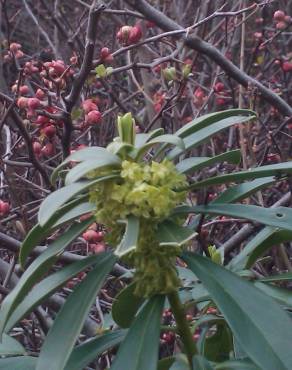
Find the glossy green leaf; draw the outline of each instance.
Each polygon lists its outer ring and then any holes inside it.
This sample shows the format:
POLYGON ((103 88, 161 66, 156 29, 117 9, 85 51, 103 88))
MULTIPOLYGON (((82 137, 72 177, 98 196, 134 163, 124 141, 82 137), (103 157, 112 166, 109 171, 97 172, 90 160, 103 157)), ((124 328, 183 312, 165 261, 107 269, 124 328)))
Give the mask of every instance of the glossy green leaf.
POLYGON ((266 294, 273 298, 277 301, 282 305, 286 307, 292 308, 292 297, 291 290, 290 290, 283 288, 278 287, 267 283, 259 282, 261 281, 256 281, 254 284, 255 286, 266 294))
POLYGON ((215 366, 215 370, 262 370, 253 364, 251 361, 247 360, 231 360, 218 364, 215 366))
POLYGON ((125 233, 120 243, 116 249, 114 253, 118 256, 121 257, 125 255, 136 248, 137 246, 138 241, 140 224, 139 222, 139 218, 130 215, 126 221, 126 228, 125 233))
POLYGON ((56 212, 44 226, 40 226, 40 224, 37 224, 31 229, 22 243, 19 258, 22 269, 24 266, 26 259, 32 250, 55 229, 59 227, 69 221, 87 212, 89 208, 92 209, 94 208, 92 204, 86 203, 84 202, 84 198, 81 197, 80 199, 73 200, 62 207, 56 212))
POLYGON ((233 344, 232 335, 229 329, 226 324, 221 321, 217 320, 216 332, 211 335, 207 335, 207 329, 200 337, 200 353, 204 356, 210 361, 217 362, 221 362, 229 359, 230 354, 233 349, 233 344))
POLYGON ((57 259, 59 254, 61 254, 68 245, 84 230, 93 222, 90 219, 73 225, 56 240, 50 244, 50 245, 41 255, 37 257, 25 271, 12 291, 5 298, 1 306, 0 315, 0 335, 2 334, 8 320, 12 313, 29 291, 43 275, 47 272, 57 259))
POLYGON ((274 275, 266 277, 259 279, 259 281, 264 282, 275 282, 284 281, 288 281, 292 280, 292 272, 288 272, 286 273, 281 274, 277 275, 274 275))
POLYGON ((181 138, 171 134, 165 134, 152 138, 151 140, 147 141, 146 146, 156 144, 164 143, 174 145, 178 147, 183 150, 185 149, 184 141, 181 138))
POLYGON ((64 369, 65 370, 79 370, 83 369, 99 355, 113 347, 117 345, 125 338, 126 332, 125 330, 119 330, 114 332, 110 332, 89 340, 74 348, 74 349, 64 369))
MULTIPOLYGON (((64 243, 64 241, 68 239, 68 243, 65 242, 65 247, 72 241, 73 241, 70 236, 71 234, 70 230, 77 230, 72 232, 72 236, 77 235, 73 238, 76 238, 84 229, 90 225, 90 223, 94 222, 94 217, 92 216, 86 220, 79 223, 74 224, 69 230, 60 237, 60 241, 59 243, 59 239, 50 244, 50 249, 53 249, 52 246, 59 245, 62 249, 62 244, 60 243, 64 243), (77 236, 78 230, 80 230, 79 234, 77 236)), ((32 250, 34 249, 35 245, 34 243, 29 244, 26 239, 26 242, 22 244, 19 254, 19 262, 22 268, 24 268, 27 259, 32 250)), ((45 228, 45 234, 47 234, 47 230, 45 228)))
POLYGON ((185 244, 198 234, 192 230, 186 227, 181 226, 171 220, 166 220, 159 224, 159 227, 156 233, 156 237, 159 242, 160 246, 181 246, 185 244))
MULTIPOLYGON (((255 192, 277 181, 272 177, 265 177, 267 178, 262 178, 241 184, 229 187, 228 189, 219 194, 220 195, 208 204, 217 204, 230 203, 243 200, 255 192)), ((191 229, 196 229, 200 220, 200 216, 192 218, 194 219, 189 223, 188 227, 193 228, 191 229)), ((208 216, 205 218, 208 219, 208 216)))
POLYGON ((214 369, 210 362, 205 358, 204 357, 199 355, 195 355, 192 362, 193 364, 193 368, 196 370, 214 370, 214 369))
POLYGON ((221 317, 216 315, 210 314, 206 314, 201 316, 198 318, 192 328, 193 330, 194 331, 201 326, 209 327, 215 324, 222 325, 226 325, 225 319, 221 317))
POLYGON ((176 132, 176 136, 177 135, 183 138, 192 134, 198 131, 215 123, 223 120, 230 117, 236 117, 241 115, 253 118, 256 116, 255 112, 245 109, 231 109, 220 112, 217 112, 204 115, 197 118, 186 124, 176 132))
POLYGON ((64 187, 50 194, 42 203, 39 210, 38 219, 40 226, 44 226, 51 218, 64 204, 70 200, 75 196, 88 189, 99 182, 103 182, 118 177, 117 175, 108 175, 92 180, 80 181, 64 187))
POLYGON ((168 357, 161 359, 158 363, 157 370, 169 370, 170 368, 173 364, 175 360, 175 358, 173 357, 168 357))
POLYGON ((116 155, 123 156, 123 155, 131 153, 134 149, 134 146, 130 144, 123 142, 121 142, 117 140, 117 141, 112 142, 107 146, 107 150, 112 153, 116 155))
POLYGON ((56 223, 54 224, 53 225, 51 229, 54 229, 70 221, 74 220, 79 217, 86 214, 90 214, 95 211, 96 211, 96 205, 93 203, 85 202, 81 202, 83 203, 79 204, 70 210, 58 219, 56 223))
POLYGON ((173 213, 174 215, 183 214, 193 213, 197 213, 228 216, 245 219, 265 224, 266 225, 280 228, 292 231, 292 209, 286 207, 266 208, 258 206, 251 205, 233 204, 212 204, 205 206, 180 206, 175 209, 173 213))
POLYGON ((131 324, 135 317, 135 316, 139 309, 145 301, 145 298, 135 295, 134 292, 136 285, 134 282, 123 289, 116 297, 113 303, 112 308, 112 316, 114 320, 120 327, 124 328, 128 328, 131 324))
MULTIPOLYGON (((150 140, 146 142, 143 146, 139 148, 135 157, 138 159, 142 157, 152 146, 156 144, 160 144, 173 145, 179 148, 183 151, 185 149, 185 145, 183 140, 179 137, 174 135, 168 134, 164 134, 166 135, 161 135, 150 140)), ((166 146, 162 147, 165 148, 166 146)))
POLYGON ((187 358, 184 354, 179 354, 178 356, 177 354, 175 361, 170 368, 170 370, 190 370, 190 367, 187 358))
POLYGON ((108 159, 110 155, 111 156, 113 160, 117 158, 118 161, 118 157, 115 156, 104 148, 100 147, 88 147, 76 151, 66 158, 60 165, 56 167, 51 176, 51 180, 54 184, 56 180, 60 171, 61 170, 67 165, 71 162, 80 162, 89 160, 96 159, 96 160, 104 158, 106 156, 108 159))
POLYGON ((287 161, 289 162, 284 162, 276 164, 269 165, 252 168, 248 170, 244 171, 231 173, 224 175, 209 178, 190 185, 188 188, 191 189, 197 189, 220 184, 225 184, 229 182, 238 181, 243 181, 258 178, 256 179, 263 177, 276 176, 280 178, 284 176, 292 173, 292 161, 287 161))
POLYGON ((65 179, 65 185, 69 185, 79 180, 92 171, 101 170, 107 168, 113 169, 114 170, 120 168, 121 162, 120 157, 115 156, 108 152, 109 158, 105 156, 99 159, 91 159, 77 164, 70 170, 68 172, 65 179), (110 157, 113 155, 114 159, 110 157))
POLYGON ((164 133, 164 129, 162 128, 158 128, 148 133, 144 133, 136 134, 135 143, 135 147, 137 148, 141 147, 148 141, 154 138, 163 134, 164 133))
POLYGON ((159 344, 160 326, 161 315, 164 305, 165 296, 153 296, 145 305, 136 318, 131 326, 125 339, 121 345, 111 368, 111 370, 131 369, 132 370, 156 370, 157 368, 159 344))
POLYGON ((291 241, 292 239, 292 231, 286 230, 281 230, 271 227, 264 227, 256 236, 252 238, 240 252, 232 259, 228 265, 229 268, 234 271, 239 271, 245 269, 251 268, 260 256, 262 256, 267 250, 273 246, 278 245, 284 242, 291 241))
POLYGON ((5 334, 4 334, 2 338, 2 342, 0 342, 0 356, 15 356, 27 354, 23 346, 15 339, 5 334))
POLYGON ((0 361, 0 370, 35 370, 36 362, 37 358, 33 357, 25 356, 20 356, 18 357, 1 358, 0 361))
MULTIPOLYGON (((205 127, 188 136, 184 137, 185 151, 192 149, 200 145, 206 141, 212 136, 217 133, 227 128, 239 123, 245 123, 249 121, 255 117, 254 115, 246 116, 240 116, 236 116, 228 117, 221 120, 213 123, 209 126, 205 127)), ((174 148, 167 156, 168 159, 174 159, 183 153, 184 150, 179 148, 174 148)), ((177 131, 176 135, 181 136, 177 131)))
POLYGON ((276 182, 275 177, 266 177, 258 179, 252 181, 240 184, 230 187, 226 190, 224 192, 220 193, 218 197, 211 202, 211 204, 220 203, 231 203, 236 201, 240 201, 248 197, 252 194, 258 191, 263 188, 268 186, 276 182))
POLYGON ((40 226, 37 222, 29 232, 26 237, 22 243, 19 258, 22 268, 24 268, 25 262, 27 257, 34 248, 47 236, 49 232, 49 228, 47 228, 40 226))
POLYGON ((292 322, 290 318, 273 299, 269 297, 258 289, 251 283, 244 280, 230 271, 219 265, 214 263, 207 258, 188 252, 184 252, 183 258, 190 268, 200 279, 208 290, 219 309, 223 314, 227 322, 243 349, 252 360, 260 367, 266 370, 288 370, 292 368, 292 357, 289 349, 292 338, 292 322))
POLYGON ((237 164, 240 162, 241 156, 241 151, 239 150, 233 150, 213 157, 193 157, 185 159, 180 162, 176 165, 176 170, 177 168, 178 172, 186 174, 200 170, 202 168, 213 165, 215 163, 222 162, 226 161, 233 164, 237 164))
POLYGON ((58 271, 49 276, 45 278, 39 283, 32 288, 32 289, 22 301, 18 305, 12 314, 5 328, 5 332, 9 331, 24 317, 36 307, 48 298, 52 294, 62 286, 69 280, 79 273, 83 271, 87 268, 93 265, 99 261, 100 257, 99 255, 95 256, 90 256, 64 267, 58 271))
POLYGON ((196 303, 210 301, 211 298, 208 292, 204 286, 202 285, 204 284, 195 284, 191 291, 191 294, 193 299, 196 303))
POLYGON ((65 303, 58 314, 43 344, 37 364, 36 370, 60 370, 64 368, 72 352, 75 343, 78 337, 91 306, 95 299, 97 294, 101 287, 106 276, 110 271, 117 259, 112 254, 104 253, 101 257, 99 262, 95 266, 69 296, 65 303))

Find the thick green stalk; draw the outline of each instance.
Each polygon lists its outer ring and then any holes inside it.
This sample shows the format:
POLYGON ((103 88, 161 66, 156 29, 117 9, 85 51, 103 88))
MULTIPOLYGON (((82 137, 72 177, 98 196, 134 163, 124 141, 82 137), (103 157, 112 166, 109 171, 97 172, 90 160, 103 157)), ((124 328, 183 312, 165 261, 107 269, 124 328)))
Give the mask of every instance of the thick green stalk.
POLYGON ((176 291, 167 295, 174 317, 176 321, 178 332, 180 336, 183 343, 185 352, 187 356, 190 365, 190 369, 193 369, 192 364, 192 357, 197 353, 197 349, 191 332, 189 326, 183 306, 179 298, 178 292, 176 291))

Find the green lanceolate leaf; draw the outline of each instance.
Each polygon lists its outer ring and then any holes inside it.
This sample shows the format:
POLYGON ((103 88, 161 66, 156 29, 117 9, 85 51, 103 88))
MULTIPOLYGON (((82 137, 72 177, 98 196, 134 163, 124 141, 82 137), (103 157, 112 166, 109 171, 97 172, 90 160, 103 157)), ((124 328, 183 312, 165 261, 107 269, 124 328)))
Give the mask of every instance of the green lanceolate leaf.
POLYGON ((138 218, 134 216, 129 216, 127 220, 126 221, 126 230, 121 242, 116 249, 114 253, 118 256, 121 257, 133 250, 137 247, 138 240, 139 234, 140 223, 138 218))
POLYGON ((251 268, 260 256, 262 256, 267 250, 273 246, 292 240, 292 231, 287 230, 283 230, 272 227, 266 227, 257 234, 257 235, 248 242, 242 251, 237 255, 229 262, 228 267, 229 268, 234 271, 238 271, 251 268))
POLYGON ((186 227, 181 226, 170 220, 166 220, 159 224, 159 227, 156 233, 156 237, 159 242, 160 246, 181 246, 185 244, 197 235, 197 233, 190 229, 186 227))
POLYGON ((80 370, 84 368, 91 362, 96 359, 96 357, 104 352, 117 345, 124 340, 126 334, 126 330, 118 330, 118 331, 107 333, 97 337, 98 338, 91 339, 84 343, 74 348, 74 349, 64 369, 65 370, 80 370))
POLYGON ((33 357, 25 356, 18 356, 20 357, 1 358, 0 361, 0 370, 35 370, 35 369, 37 358, 33 357))
POLYGON ((248 197, 252 194, 263 188, 268 186, 276 182, 275 177, 266 177, 258 179, 230 187, 219 195, 218 197, 211 202, 211 204, 219 203, 223 204, 224 203, 231 203, 236 201, 240 201, 248 197))
POLYGON ((193 368, 196 370, 214 370, 213 366, 211 364, 207 359, 202 356, 198 355, 197 355, 193 357, 193 368))
POLYGON ((259 281, 264 282, 273 282, 288 281, 292 280, 292 272, 289 272, 281 274, 277 275, 274 275, 266 277, 259 279, 259 281))
POLYGON ((37 224, 33 226, 33 227, 29 232, 23 242, 22 242, 20 254, 20 263, 23 269, 25 262, 26 258, 33 249, 48 235, 50 229, 48 228, 43 227, 38 224, 37 224))
POLYGON ((139 309, 145 301, 145 298, 135 295, 134 292, 136 285, 134 282, 122 290, 116 297, 114 302, 112 306, 112 316, 114 320, 120 327, 124 328, 128 328, 131 324, 135 317, 135 316, 139 309))
POLYGON ((278 287, 267 283, 263 283, 259 281, 258 281, 254 283, 255 286, 266 294, 273 298, 282 305, 286 307, 292 308, 292 295, 290 290, 283 288, 278 287))
POLYGON ((157 370, 169 370, 174 362, 175 361, 175 357, 168 357, 161 359, 158 363, 157 370))
MULTIPOLYGON (((208 204, 217 204, 230 203, 243 200, 255 192, 277 181, 272 177, 265 177, 267 178, 262 178, 245 183, 233 186, 224 191, 216 198, 208 204)), ((189 227, 195 229, 200 221, 200 216, 197 216, 190 222, 189 227)))
POLYGON ((50 194, 42 203, 39 210, 38 219, 40 226, 44 226, 53 216, 64 204, 70 200, 75 196, 88 189, 99 182, 103 182, 120 176, 114 175, 109 175, 103 177, 97 178, 93 180, 89 180, 77 182, 64 187, 50 194))
MULTIPOLYGON (((167 145, 174 145, 181 149, 179 150, 184 150, 185 148, 184 142, 181 138, 174 135, 169 134, 165 134, 154 138, 146 142, 143 146, 138 149, 136 156, 137 159, 140 159, 153 145, 165 143, 167 145)), ((165 145, 164 148, 166 147, 165 145)))
POLYGON ((164 133, 164 129, 162 128, 158 128, 148 133, 144 133, 136 134, 135 145, 136 148, 142 147, 146 142, 154 138, 163 134, 164 133))
POLYGON ((193 157, 185 159, 177 164, 175 168, 179 171, 178 172, 186 174, 200 170, 202 168, 213 165, 215 163, 222 162, 226 161, 233 164, 237 164, 240 162, 241 156, 241 151, 239 150, 234 150, 212 157, 193 157))
POLYGON ((106 276, 110 271, 117 259, 111 254, 105 253, 96 265, 70 295, 58 314, 49 332, 41 349, 40 355, 37 364, 36 370, 59 370, 64 369, 71 354, 75 343, 79 335, 87 315, 106 276))
POLYGON ((262 369, 261 369, 255 365, 249 360, 230 360, 216 365, 215 368, 215 370, 264 370, 262 369))
POLYGON ((263 166, 254 168, 244 171, 231 173, 224 175, 209 178, 205 180, 189 185, 188 189, 198 189, 203 187, 216 185, 236 181, 243 181, 258 178, 264 177, 275 176, 282 177, 292 173, 292 161, 288 161, 290 162, 285 162, 276 164, 263 166))
POLYGON ((288 370, 292 368, 292 357, 289 349, 292 338, 292 323, 289 317, 274 300, 253 286, 253 284, 244 280, 230 271, 219 265, 214 263, 207 258, 188 252, 184 252, 183 258, 190 268, 200 279, 208 290, 214 301, 224 316, 242 348, 252 360, 261 368, 267 370, 288 370))
POLYGON ((121 157, 127 156, 129 154, 134 150, 134 146, 133 145, 118 141, 113 141, 115 142, 111 142, 107 147, 107 150, 112 153, 121 157))
POLYGON ((121 168, 120 167, 121 161, 118 156, 114 156, 110 153, 107 154, 109 154, 115 158, 114 160, 111 158, 103 157, 99 159, 93 159, 85 161, 74 166, 67 174, 65 180, 65 185, 68 185, 73 183, 80 179, 92 171, 100 170, 108 168, 113 170, 121 168))
POLYGON ((233 349, 233 338, 231 332, 226 323, 218 320, 217 325, 216 332, 211 335, 207 335, 207 329, 202 332, 200 336, 200 353, 206 357, 210 361, 217 362, 221 362, 225 360, 228 360, 233 349))
POLYGON ((80 204, 70 210, 58 219, 58 220, 54 225, 53 223, 52 229, 54 229, 61 226, 61 225, 65 224, 70 221, 74 220, 79 217, 86 214, 92 214, 92 212, 96 211, 96 205, 93 203, 88 202, 84 202, 80 204))
POLYGON ((54 264, 58 257, 73 240, 93 222, 89 219, 81 223, 73 225, 56 240, 39 256, 35 259, 23 274, 14 289, 6 297, 1 305, 0 316, 0 334, 1 336, 8 320, 15 309, 22 300, 28 293, 29 291, 36 283, 50 268, 54 264))
POLYGON ((110 159, 110 158, 114 161, 119 159, 118 157, 109 152, 104 148, 100 147, 90 147, 82 149, 81 149, 75 152, 69 156, 57 167, 56 167, 51 176, 51 180, 54 184, 56 180, 60 171, 67 165, 71 162, 81 162, 89 160, 101 160, 102 158, 106 158, 110 159))
POLYGON ((206 127, 210 126, 215 123, 223 120, 230 117, 245 116, 255 118, 256 114, 253 111, 245 109, 232 109, 226 110, 221 112, 211 113, 197 118, 188 123, 178 130, 175 134, 183 138, 192 134, 206 127))
POLYGON ((76 200, 72 201, 59 209, 43 227, 37 224, 31 229, 22 243, 20 254, 20 262, 23 266, 25 260, 31 251, 55 229, 68 222, 86 213, 90 212, 95 209, 94 204, 88 203, 80 203, 85 199, 81 198, 76 200))
POLYGON ((187 357, 183 354, 178 354, 180 355, 177 355, 174 362, 170 368, 169 370, 189 370, 190 368, 187 357))
MULTIPOLYGON (((216 122, 209 126, 201 129, 198 131, 188 136, 184 137, 185 151, 189 150, 194 148, 200 145, 206 141, 212 136, 217 133, 227 128, 239 123, 245 123, 249 121, 256 116, 250 115, 252 116, 235 116, 226 118, 216 122)), ((176 158, 183 153, 184 150, 178 148, 174 148, 166 157, 171 160, 176 158)), ((177 132, 176 135, 181 136, 177 132)))
POLYGON ((157 368, 159 343, 160 325, 161 316, 164 305, 165 296, 154 296, 148 301, 135 319, 129 330, 127 335, 120 347, 111 369, 112 370, 128 369, 135 370, 156 370, 157 368))
POLYGON ((0 344, 0 356, 15 356, 27 354, 23 346, 15 339, 5 334, 4 334, 2 338, 2 342, 0 344))
POLYGON ((180 214, 197 213, 229 216, 239 218, 247 219, 253 221, 259 222, 269 226, 277 227, 288 230, 292 231, 292 209, 285 207, 267 208, 256 206, 251 205, 231 204, 211 204, 207 206, 180 206, 175 209, 173 214, 175 215, 180 214))
MULTIPOLYGON (((19 258, 19 262, 22 268, 24 268, 26 260, 27 259, 29 255, 36 245, 36 243, 29 243, 27 239, 23 242, 23 243, 20 249, 19 258)), ((80 230, 79 234, 77 236, 74 231, 72 235, 76 235, 75 238, 84 230, 84 227, 88 227, 90 225, 89 222, 93 222, 94 218, 92 216, 87 220, 85 220, 85 221, 78 224, 78 223, 72 226, 73 230, 80 230)), ((62 235, 62 242, 64 237, 65 241, 67 237, 71 244, 70 234, 72 234, 68 231, 69 232, 65 232, 66 236, 62 235)), ((50 245, 50 249, 52 249, 51 245, 59 244, 57 239, 57 241, 55 241, 50 245)), ((49 230, 45 229, 44 233, 45 233, 46 236, 48 234, 49 230)), ((67 243, 66 246, 68 245, 67 243)))
POLYGON ((69 280, 82 271, 98 262, 100 258, 99 254, 98 256, 92 256, 84 258, 83 260, 77 261, 63 268, 42 280, 41 282, 34 286, 28 294, 18 305, 12 314, 5 328, 5 332, 9 332, 17 323, 37 306, 47 299, 47 298, 62 286, 69 280))

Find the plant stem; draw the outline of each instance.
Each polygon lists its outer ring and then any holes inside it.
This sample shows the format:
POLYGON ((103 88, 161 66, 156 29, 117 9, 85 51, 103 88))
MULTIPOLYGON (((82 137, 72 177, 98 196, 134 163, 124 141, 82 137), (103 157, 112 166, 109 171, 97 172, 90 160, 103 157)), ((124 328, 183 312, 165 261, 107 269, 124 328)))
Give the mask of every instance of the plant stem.
POLYGON ((188 322, 186 319, 184 308, 179 298, 178 292, 176 291, 167 295, 174 317, 176 321, 178 331, 184 346, 184 349, 188 359, 190 365, 190 369, 192 369, 192 357, 197 353, 197 349, 190 330, 188 322))

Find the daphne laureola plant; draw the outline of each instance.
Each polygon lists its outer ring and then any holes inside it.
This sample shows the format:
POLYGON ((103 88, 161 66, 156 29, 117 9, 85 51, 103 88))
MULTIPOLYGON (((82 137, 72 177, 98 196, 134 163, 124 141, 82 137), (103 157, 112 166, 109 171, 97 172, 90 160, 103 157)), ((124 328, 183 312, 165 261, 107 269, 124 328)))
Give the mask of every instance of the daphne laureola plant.
POLYGON ((0 328, 3 342, 12 340, 8 335, 15 325, 73 277, 82 271, 87 271, 87 275, 70 295, 58 314, 45 339, 38 357, 28 355, 0 358, 0 368, 11 368, 20 364, 29 370, 82 370, 106 350, 119 346, 110 369, 116 370, 237 369, 287 370, 292 368, 291 344, 292 334, 292 321, 282 306, 289 307, 275 285, 256 280, 248 270, 271 244, 270 238, 280 242, 292 240, 292 210, 283 206, 272 209, 237 203, 251 194, 280 179, 285 179, 292 171, 292 162, 264 166, 195 181, 193 175, 202 168, 226 161, 233 164, 240 163, 240 151, 234 150, 212 157, 191 157, 191 151, 216 133, 237 123, 243 124, 256 118, 254 111, 235 109, 201 116, 187 124, 172 135, 163 133, 163 129, 157 129, 149 133, 135 133, 135 123, 131 113, 118 117, 118 136, 106 148, 90 147, 76 151, 54 170, 51 182, 64 185, 44 199, 39 211, 38 223, 30 232, 23 243, 20 254, 20 264, 25 270, 17 285, 2 303, 0 315, 0 328), (200 216, 222 215, 247 219, 266 225, 233 260, 223 266, 224 258, 220 250, 213 246, 203 253, 194 250, 193 245, 200 216), (132 283, 119 293, 113 305, 113 317, 120 329, 102 332, 88 341, 76 344, 88 313, 107 276, 119 260, 133 270, 132 283), (71 242, 93 223, 102 224, 106 231, 110 251, 81 259, 48 275, 50 269, 71 242), (208 205, 192 205, 188 195, 198 189, 237 181, 244 182, 239 186, 233 184, 208 205), (172 330, 182 354, 175 353, 169 357, 158 358, 160 330, 172 330), (53 232, 58 235, 45 251, 27 266, 27 260, 34 247, 53 232), (162 311, 170 308, 176 323, 169 328, 161 327, 162 311), (186 308, 194 308, 198 314, 190 323, 186 317, 186 308), (192 336, 197 329, 201 330, 200 340, 196 343, 192 336), (208 307, 215 307, 214 314, 208 314, 208 307))

